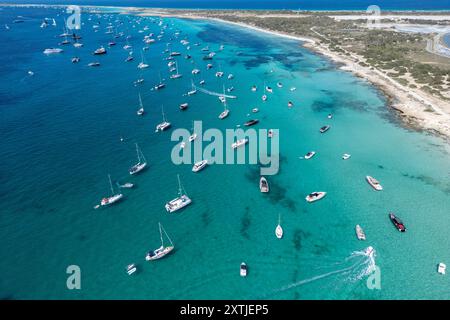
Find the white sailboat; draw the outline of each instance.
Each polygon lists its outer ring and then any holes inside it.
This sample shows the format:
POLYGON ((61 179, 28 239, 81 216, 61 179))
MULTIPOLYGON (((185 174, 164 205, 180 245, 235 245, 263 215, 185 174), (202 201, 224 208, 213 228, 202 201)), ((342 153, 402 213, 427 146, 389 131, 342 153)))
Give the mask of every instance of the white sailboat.
POLYGON ((158 249, 154 250, 148 252, 145 259, 148 261, 151 261, 159 259, 165 256, 170 253, 174 249, 174 245, 172 241, 165 230, 163 228, 161 223, 159 223, 159 229, 160 233, 161 245, 158 249), (164 245, 163 233, 163 231, 170 243, 170 245, 164 245))
POLYGON ((189 142, 190 142, 194 141, 197 137, 197 135, 194 131, 194 127, 193 122, 192 120, 192 127, 191 129, 192 133, 189 138, 189 142))
POLYGON ((147 163, 145 157, 139 147, 137 143, 136 144, 136 150, 138 161, 138 163, 132 166, 129 171, 130 175, 133 175, 138 173, 144 169, 146 167, 147 163))
POLYGON ((264 81, 264 93, 262 97, 262 100, 265 101, 267 100, 266 89, 266 84, 264 81))
POLYGON ((229 109, 227 109, 226 99, 225 94, 225 89, 223 85, 223 94, 222 98, 223 96, 224 111, 219 115, 219 119, 223 119, 227 117, 229 114, 229 109))
POLYGON ((194 84, 193 80, 191 80, 191 84, 192 88, 191 90, 187 92, 188 97, 189 96, 193 95, 197 93, 197 90, 194 84))
POLYGON ((114 191, 112 183, 110 174, 108 174, 109 181, 111 190, 111 195, 110 197, 106 197, 101 200, 101 206, 105 206, 110 205, 120 200, 123 196, 123 194, 117 193, 119 194, 114 194, 114 191))
POLYGON ((137 115, 141 116, 144 115, 145 111, 143 105, 140 93, 139 94, 139 107, 140 107, 137 112, 137 115))
POLYGON ((161 74, 159 71, 159 83, 153 87, 155 88, 153 89, 157 90, 161 89, 165 87, 165 85, 162 81, 161 74))
POLYGON ((163 105, 162 107, 162 114, 163 122, 157 125, 156 128, 155 132, 162 131, 166 130, 167 129, 171 126, 171 123, 166 121, 164 113, 163 105))
POLYGON ((280 216, 279 214, 278 224, 275 230, 276 237, 279 239, 281 239, 283 236, 283 230, 281 226, 281 221, 280 216))
POLYGON ((176 62, 175 61, 176 70, 176 74, 173 74, 169 77, 172 79, 177 79, 182 77, 182 74, 179 73, 178 67, 178 63, 176 62))
POLYGON ((165 205, 167 212, 172 213, 190 204, 191 203, 191 199, 187 196, 186 192, 182 192, 184 191, 181 184, 180 180, 179 175, 177 175, 179 186, 178 197, 172 200, 165 205))
POLYGON ((138 65, 137 68, 142 69, 148 68, 150 66, 146 63, 145 62, 145 61, 143 53, 141 51, 141 61, 138 65))

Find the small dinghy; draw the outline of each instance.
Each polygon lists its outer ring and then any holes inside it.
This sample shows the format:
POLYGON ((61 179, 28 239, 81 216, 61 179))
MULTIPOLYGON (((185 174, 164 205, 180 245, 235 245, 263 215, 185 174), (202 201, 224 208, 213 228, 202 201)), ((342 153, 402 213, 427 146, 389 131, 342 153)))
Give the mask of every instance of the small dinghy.
POLYGON ((355 229, 357 237, 360 240, 366 240, 366 237, 364 232, 360 225, 356 225, 355 229))

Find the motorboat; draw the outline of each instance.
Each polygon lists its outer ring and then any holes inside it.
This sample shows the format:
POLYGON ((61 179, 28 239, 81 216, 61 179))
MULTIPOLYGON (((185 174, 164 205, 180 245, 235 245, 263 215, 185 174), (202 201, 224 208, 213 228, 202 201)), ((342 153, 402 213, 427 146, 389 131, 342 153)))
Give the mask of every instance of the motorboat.
POLYGON ((240 276, 242 277, 246 277, 247 275, 247 266, 243 261, 240 266, 240 276))
POLYGON ((283 86, 281 82, 277 82, 277 86, 278 88, 282 88, 283 86))
POLYGON ((389 213, 389 217, 394 225, 397 229, 397 230, 401 232, 405 232, 406 230, 406 228, 401 220, 392 213, 389 213))
POLYGON ((322 133, 324 133, 330 129, 330 126, 328 125, 326 125, 322 127, 321 126, 320 131, 322 133))
POLYGON ((349 154, 345 153, 346 154, 343 154, 342 158, 343 160, 347 160, 352 156, 349 154))
POLYGON ((49 54, 54 54, 63 52, 63 49, 57 48, 48 48, 44 50, 43 53, 48 55, 49 54))
POLYGON ((364 232, 361 226, 359 224, 357 225, 356 225, 355 229, 357 237, 360 240, 366 240, 366 237, 364 232))
POLYGON ((195 133, 191 133, 193 134, 189 136, 189 142, 190 142, 194 141, 197 137, 197 134, 195 133))
POLYGON ((313 192, 308 195, 307 194, 306 198, 305 198, 307 202, 312 202, 317 201, 325 197, 326 193, 327 192, 313 192))
POLYGON ((242 138, 244 139, 240 139, 235 142, 230 146, 234 149, 235 149, 248 143, 248 138, 242 138))
POLYGON ((271 138, 273 137, 273 133, 274 133, 272 129, 269 129, 268 132, 268 137, 271 138))
POLYGON ((257 90, 257 86, 255 85, 254 85, 251 87, 251 91, 254 92, 258 91, 257 90))
POLYGON ((243 125, 247 126, 251 126, 256 124, 260 121, 257 119, 252 119, 248 121, 243 125))
POLYGON ((256 113, 260 110, 257 108, 253 108, 252 111, 252 113, 256 113))
POLYGON ((92 62, 87 65, 90 67, 95 67, 100 66, 100 63, 98 62, 92 62))
POLYGON ((264 193, 268 193, 269 191, 269 186, 267 181, 265 177, 261 177, 260 179, 259 186, 261 192, 264 193))
POLYGON ((307 153, 304 157, 304 159, 305 159, 307 160, 312 158, 316 153, 315 151, 311 151, 307 153))
POLYGON ((381 185, 379 181, 374 178, 370 176, 366 176, 366 180, 375 190, 379 191, 383 190, 383 187, 381 185))
POLYGON ((447 274, 446 273, 446 264, 445 264, 441 262, 441 263, 438 264, 437 272, 443 275, 447 274))
POLYGON ((105 48, 103 47, 99 47, 101 48, 96 49, 93 54, 95 55, 99 55, 106 54, 107 52, 105 48))
POLYGON ((78 63, 80 60, 80 58, 78 57, 73 57, 71 60, 72 63, 78 63))
POLYGON ((194 164, 193 168, 192 169, 193 172, 198 172, 203 169, 205 168, 208 163, 208 160, 204 159, 206 160, 202 160, 194 164))
POLYGON ((182 103, 184 104, 180 104, 179 109, 182 110, 186 110, 188 107, 188 103, 182 103))
POLYGON ((126 270, 128 275, 130 275, 134 274, 137 270, 137 268, 135 264, 131 264, 127 266, 126 270))

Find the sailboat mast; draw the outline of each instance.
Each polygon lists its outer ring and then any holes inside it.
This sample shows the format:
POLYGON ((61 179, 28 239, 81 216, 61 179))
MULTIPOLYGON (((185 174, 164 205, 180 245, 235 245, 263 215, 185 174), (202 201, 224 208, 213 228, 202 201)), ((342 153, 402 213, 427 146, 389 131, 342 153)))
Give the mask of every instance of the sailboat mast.
POLYGON ((136 144, 136 150, 138 159, 138 163, 140 163, 141 162, 139 150, 138 144, 136 142, 135 146, 136 144))
POLYGON ((179 175, 178 173, 177 176, 179 187, 179 193, 178 191, 180 198, 182 195, 182 189, 180 180, 179 175))
MULTIPOLYGON (((160 233, 161 231, 162 230, 168 239, 171 245, 171 246, 175 246, 174 245, 171 239, 163 227, 161 223, 159 223, 160 227, 160 233)), ((161 240, 163 243, 162 232, 161 234, 161 240)))
POLYGON ((112 183, 110 174, 108 174, 109 181, 112 195, 114 195, 114 191, 112 183))
POLYGON ((139 99, 140 107, 143 108, 143 103, 142 102, 141 95, 139 92, 139 99))

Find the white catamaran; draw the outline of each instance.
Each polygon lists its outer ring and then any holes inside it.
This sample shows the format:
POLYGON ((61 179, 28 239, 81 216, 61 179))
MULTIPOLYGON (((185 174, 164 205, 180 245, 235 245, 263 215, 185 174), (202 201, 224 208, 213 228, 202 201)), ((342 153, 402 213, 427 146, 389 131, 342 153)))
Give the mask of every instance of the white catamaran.
POLYGON ((160 233, 161 245, 158 249, 154 250, 148 252, 145 259, 148 261, 156 260, 161 258, 168 254, 174 249, 174 245, 172 241, 164 229, 161 223, 159 223, 159 229, 160 233), (164 244, 163 235, 163 231, 170 243, 170 245, 165 246, 164 244))
POLYGON ((167 129, 171 126, 171 123, 166 121, 164 113, 163 105, 162 107, 162 114, 163 122, 157 125, 156 128, 155 132, 162 131, 166 130, 167 129))
POLYGON ((136 144, 136 150, 138 161, 138 163, 132 166, 129 170, 130 175, 133 175, 138 173, 144 169, 147 165, 147 162, 144 156, 137 143, 136 144))
POLYGON ((167 212, 172 213, 190 204, 191 200, 183 189, 180 180, 179 175, 177 175, 179 186, 179 188, 178 197, 172 200, 165 205, 167 212))

